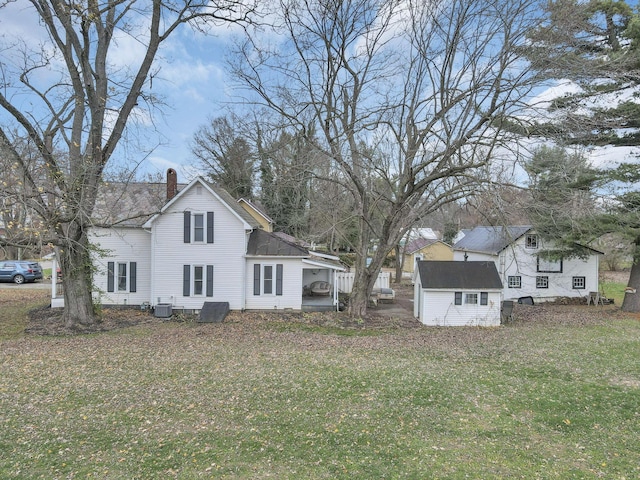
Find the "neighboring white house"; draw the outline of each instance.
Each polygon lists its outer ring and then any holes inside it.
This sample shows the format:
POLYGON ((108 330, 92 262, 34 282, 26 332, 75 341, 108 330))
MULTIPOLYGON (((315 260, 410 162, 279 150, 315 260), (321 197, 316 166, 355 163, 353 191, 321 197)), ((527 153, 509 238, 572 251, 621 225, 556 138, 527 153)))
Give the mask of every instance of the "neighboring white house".
POLYGON ((414 316, 424 324, 430 326, 496 326, 500 324, 502 285, 495 264, 490 261, 469 261, 465 262, 447 261, 426 261, 418 260, 414 280, 414 316))
MULTIPOLYGON (((159 304, 170 304, 174 309, 198 312, 205 302, 228 302, 230 310, 259 309, 305 309, 304 286, 319 278, 335 285, 336 272, 345 270, 336 257, 316 255, 303 247, 287 241, 273 233, 262 230, 259 221, 225 191, 198 177, 183 187, 177 184, 175 173, 169 169, 167 184, 134 183, 104 185, 101 189, 96 207, 95 227, 91 229, 90 239, 99 253, 94 256, 96 298, 105 305, 142 305, 153 307, 159 304)), ((337 289, 329 297, 313 300, 311 309, 337 309, 337 289)))
POLYGON ((599 257, 603 253, 592 249, 586 249, 590 252, 587 258, 572 258, 553 261, 544 259, 541 254, 544 249, 552 250, 552 245, 543 245, 543 241, 531 226, 512 226, 506 227, 480 226, 464 232, 464 236, 454 244, 454 261, 490 261, 494 262, 504 286, 503 296, 506 300, 529 296, 538 301, 550 301, 560 297, 586 297, 590 291, 599 291, 599 257))

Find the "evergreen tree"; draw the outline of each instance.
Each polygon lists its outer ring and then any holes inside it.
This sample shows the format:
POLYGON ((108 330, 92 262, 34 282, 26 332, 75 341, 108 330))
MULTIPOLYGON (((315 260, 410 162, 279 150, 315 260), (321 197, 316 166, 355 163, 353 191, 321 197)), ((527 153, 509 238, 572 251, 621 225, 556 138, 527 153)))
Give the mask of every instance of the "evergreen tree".
MULTIPOLYGON (((583 145, 589 147, 606 145, 621 146, 640 146, 640 106, 636 100, 640 77, 640 18, 628 2, 620 0, 593 0, 586 2, 574 0, 554 0, 547 5, 548 21, 531 32, 527 54, 542 80, 571 79, 579 88, 575 93, 565 94, 551 102, 547 120, 518 126, 523 134, 555 139, 559 145, 583 145)), ((585 176, 563 177, 563 173, 575 174, 569 157, 559 151, 546 151, 542 163, 531 162, 530 171, 540 182, 534 185, 539 192, 546 191, 545 198, 538 198, 542 213, 534 217, 543 234, 559 242, 564 255, 581 253, 573 247, 585 244, 596 237, 613 232, 626 235, 634 245, 635 251, 629 286, 640 291, 640 193, 635 186, 640 178, 640 168, 635 162, 606 166, 597 172, 581 163, 579 171, 585 176), (586 214, 584 210, 571 211, 572 202, 586 192, 593 191, 596 186, 604 195, 597 211, 586 214)), ((627 311, 640 311, 640 293, 626 296, 622 308, 627 311)))

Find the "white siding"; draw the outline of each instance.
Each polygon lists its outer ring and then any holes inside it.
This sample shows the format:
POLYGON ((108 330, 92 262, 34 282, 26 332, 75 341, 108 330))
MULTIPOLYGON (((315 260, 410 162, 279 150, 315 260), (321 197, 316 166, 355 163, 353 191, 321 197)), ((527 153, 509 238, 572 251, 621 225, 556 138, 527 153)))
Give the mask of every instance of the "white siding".
POLYGON ((247 260, 247 264, 245 280, 246 290, 246 308, 254 310, 277 310, 286 309, 301 310, 302 306, 302 279, 303 271, 301 258, 267 257, 261 258, 251 258, 247 260), (275 283, 273 287, 273 294, 267 295, 254 295, 253 287, 254 283, 254 264, 266 265, 264 264, 273 265, 275 270, 275 264, 283 264, 283 295, 275 295, 275 283))
POLYGON ((562 260, 562 272, 552 272, 538 271, 538 257, 539 249, 526 249, 524 237, 501 253, 500 259, 503 264, 502 269, 498 265, 499 271, 503 279, 505 299, 515 299, 525 296, 531 296, 539 301, 552 300, 558 297, 585 297, 589 291, 598 291, 598 280, 599 256, 595 253, 586 259, 575 258, 562 260), (508 276, 519 276, 521 280, 521 288, 508 288, 508 276), (585 287, 581 289, 573 289, 573 277, 585 277, 585 287), (537 288, 537 277, 548 277, 548 288, 537 288))
POLYGON ((90 241, 104 251, 104 255, 93 254, 93 261, 96 272, 94 276, 94 282, 96 289, 94 295, 98 301, 104 304, 129 305, 139 305, 150 300, 151 286, 150 282, 151 276, 151 257, 150 253, 151 237, 150 233, 139 228, 114 228, 110 229, 94 228, 90 234, 90 241), (107 263, 111 261, 115 263, 125 263, 136 262, 137 273, 136 278, 137 289, 136 293, 122 292, 107 292, 107 263))
POLYGON ((500 317, 501 295, 500 291, 488 291, 488 305, 480 305, 480 291, 463 291, 463 305, 455 305, 455 290, 427 290, 423 289, 420 294, 420 311, 419 320, 424 324, 430 326, 500 326, 500 317), (478 304, 470 305, 464 303, 464 296, 468 293, 476 293, 478 297, 478 304))
MULTIPOLYGON (((229 302, 230 309, 236 310, 245 308, 243 300, 247 235, 242 221, 205 188, 196 184, 152 223, 153 234, 152 253, 153 267, 151 304, 170 303, 176 308, 200 310, 205 301, 229 302), (214 211, 214 243, 186 244, 183 240, 184 211, 203 213, 214 211), (183 296, 183 265, 214 265, 213 297, 199 296, 183 296)), ((193 293, 193 278, 191 278, 191 293, 193 293)))
MULTIPOLYGON (((537 258, 541 249, 533 249, 525 247, 526 234, 497 255, 470 252, 466 252, 469 260, 494 261, 503 283, 504 299, 515 299, 526 296, 530 296, 539 301, 552 300, 558 297, 585 297, 589 291, 598 291, 599 254, 594 253, 584 260, 579 258, 566 259, 562 261, 562 272, 539 272, 537 258), (581 289, 573 289, 573 277, 585 277, 585 287, 581 289), (508 280, 510 276, 520 277, 521 283, 521 288, 509 288, 508 280), (537 288, 537 280, 539 276, 548 278, 548 288, 537 288)), ((454 251, 454 260, 463 262, 465 252, 461 251, 454 251)))

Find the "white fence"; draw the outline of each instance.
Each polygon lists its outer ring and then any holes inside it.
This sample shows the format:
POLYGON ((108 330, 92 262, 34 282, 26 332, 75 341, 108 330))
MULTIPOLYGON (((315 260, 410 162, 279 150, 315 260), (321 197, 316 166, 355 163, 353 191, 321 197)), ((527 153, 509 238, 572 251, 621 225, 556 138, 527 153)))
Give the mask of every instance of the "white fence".
MULTIPOLYGON (((351 293, 353 287, 355 276, 355 272, 338 272, 336 280, 338 291, 344 293, 351 293)), ((390 288, 390 282, 391 272, 380 272, 376 281, 374 288, 390 288)))

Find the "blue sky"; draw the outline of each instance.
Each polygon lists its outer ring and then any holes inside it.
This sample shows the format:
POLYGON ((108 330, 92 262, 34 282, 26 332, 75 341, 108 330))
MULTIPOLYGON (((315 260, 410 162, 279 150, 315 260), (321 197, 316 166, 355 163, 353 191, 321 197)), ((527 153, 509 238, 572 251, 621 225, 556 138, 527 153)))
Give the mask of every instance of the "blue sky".
MULTIPOLYGON (((154 147, 150 154, 138 150, 134 143, 126 144, 121 142, 113 157, 114 163, 121 161, 141 162, 141 172, 164 173, 169 167, 178 169, 181 181, 186 180, 193 160, 189 144, 196 130, 207 122, 208 118, 223 114, 222 105, 230 99, 228 88, 229 82, 224 73, 224 57, 227 53, 227 41, 235 30, 220 26, 208 36, 183 24, 162 46, 152 71, 154 75, 152 92, 161 96, 166 104, 159 112, 154 113, 152 121, 157 133, 151 127, 136 133, 135 138, 150 148, 154 147)), ((37 46, 48 40, 44 29, 39 24, 37 15, 25 0, 19 0, 0 9, 0 63, 3 56, 2 46, 12 43, 17 39, 31 46, 37 46)), ((110 58, 117 66, 131 64, 141 57, 142 47, 135 38, 120 36, 115 43, 115 48, 110 58)), ((0 110, 0 122, 5 122, 7 118, 0 110)), ((151 126, 151 118, 146 123, 151 126)))
MULTIPOLYGON (((113 160, 117 162, 125 160, 133 163, 142 162, 140 172, 159 173, 164 174, 168 168, 178 169, 180 181, 186 181, 193 172, 193 157, 190 151, 189 143, 198 128, 207 123, 208 118, 224 114, 223 105, 233 97, 232 83, 225 73, 224 58, 229 52, 228 41, 236 30, 221 26, 208 35, 193 30, 187 26, 181 26, 162 47, 154 69, 153 92, 161 95, 166 103, 161 112, 153 116, 153 124, 158 131, 148 128, 138 136, 146 147, 156 146, 149 154, 140 151, 134 143, 121 142, 113 160)), ((39 25, 37 16, 25 0, 16 0, 0 10, 0 43, 19 38, 29 45, 37 45, 46 39, 44 29, 39 25)), ((132 36, 119 36, 111 60, 117 65, 125 66, 139 58, 142 52, 140 43, 132 36)), ((592 157, 596 163, 605 164, 613 160, 629 159, 631 149, 617 149, 606 148, 595 151, 592 157)), ((3 54, 0 46, 0 62, 3 54)), ((554 92, 561 93, 562 87, 554 92)), ((1 112, 0 121, 4 121, 1 112)))

